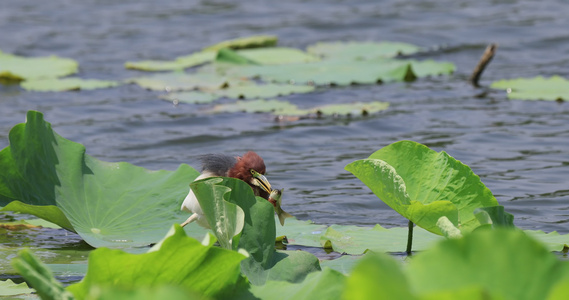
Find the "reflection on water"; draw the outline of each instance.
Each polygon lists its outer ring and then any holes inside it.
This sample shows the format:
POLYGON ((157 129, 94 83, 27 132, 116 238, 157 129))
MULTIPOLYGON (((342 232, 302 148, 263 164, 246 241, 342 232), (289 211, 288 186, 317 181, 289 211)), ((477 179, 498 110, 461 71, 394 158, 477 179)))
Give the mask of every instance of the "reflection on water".
POLYGON ((243 113, 211 115, 200 114, 200 105, 180 104, 176 106, 158 99, 159 94, 128 85, 112 89, 62 93, 35 93, 22 91, 14 86, 0 85, 0 147, 6 147, 8 129, 23 121, 27 109, 40 110, 60 135, 85 145, 89 154, 107 161, 126 161, 152 169, 174 169, 182 162, 198 167, 197 157, 202 153, 217 152, 236 154, 253 149, 264 157, 271 183, 287 190, 283 203, 286 210, 301 219, 310 219, 317 223, 396 226, 404 226, 407 222, 379 200, 360 182, 343 169, 345 165, 395 141, 407 139, 423 143, 438 151, 443 150, 472 167, 508 211, 515 214, 517 225, 524 228, 569 233, 567 178, 569 171, 569 106, 565 103, 506 100, 503 92, 472 88, 465 81, 488 43, 499 43, 496 56, 482 77, 481 84, 485 86, 496 79, 555 74, 567 77, 569 47, 567 9, 560 1, 510 1, 503 3, 492 1, 337 1, 333 4, 315 1, 272 2, 194 1, 123 1, 117 2, 98 0, 59 3, 23 0, 0 5, 0 26, 6 34, 0 35, 1 51, 24 55, 57 55, 78 59, 82 78, 121 79, 144 74, 123 68, 126 60, 171 59, 225 39, 256 34, 277 34, 281 45, 302 48, 317 41, 346 40, 391 40, 413 43, 435 51, 420 57, 455 62, 458 72, 452 76, 422 79, 418 82, 322 89, 310 94, 288 96, 287 100, 301 107, 356 101, 386 101, 391 103, 390 109, 377 115, 351 119, 344 118, 278 123, 269 115, 243 113))

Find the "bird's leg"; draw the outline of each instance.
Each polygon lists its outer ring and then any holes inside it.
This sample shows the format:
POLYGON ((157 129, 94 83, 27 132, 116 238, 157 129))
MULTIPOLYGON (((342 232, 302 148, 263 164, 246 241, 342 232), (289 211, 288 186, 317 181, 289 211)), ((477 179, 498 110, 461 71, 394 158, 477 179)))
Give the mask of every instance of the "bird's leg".
POLYGON ((198 219, 198 215, 195 213, 193 213, 188 219, 181 224, 181 227, 183 227, 187 225, 192 222, 196 221, 198 219))

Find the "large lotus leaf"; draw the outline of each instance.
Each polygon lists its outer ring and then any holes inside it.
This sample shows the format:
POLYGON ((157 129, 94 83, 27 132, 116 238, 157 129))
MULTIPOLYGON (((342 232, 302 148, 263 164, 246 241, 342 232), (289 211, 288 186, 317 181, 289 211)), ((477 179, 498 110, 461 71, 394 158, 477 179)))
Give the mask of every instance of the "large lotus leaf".
POLYGON ((61 284, 61 283, 56 280, 50 270, 39 260, 26 250, 22 250, 12 262, 14 267, 27 282, 30 282, 42 299, 74 299, 70 292, 66 291, 61 284))
POLYGON ((217 53, 213 51, 209 51, 205 52, 199 52, 193 53, 189 55, 177 57, 174 61, 167 61, 149 60, 143 61, 125 62, 125 68, 129 69, 133 69, 145 71, 173 71, 180 70, 203 64, 208 62, 212 62, 216 58, 217 53))
POLYGON ((98 287, 90 289, 89 293, 85 299, 110 300, 114 300, 118 299, 123 300, 154 300, 158 299, 179 300, 207 300, 212 299, 187 290, 187 289, 180 287, 172 286, 168 284, 165 284, 160 286, 156 286, 151 288, 147 287, 139 287, 131 289, 127 289, 119 287, 103 287, 105 288, 98 287))
POLYGON ((567 251, 569 248, 569 234, 562 235, 555 231, 548 233, 543 232, 545 231, 537 230, 523 230, 528 235, 544 244, 550 251, 567 251))
POLYGON ((300 221, 295 218, 288 218, 284 226, 276 226, 276 236, 286 236, 288 241, 287 244, 292 245, 299 245, 313 247, 320 247, 320 236, 326 231, 327 225, 321 225, 315 224, 311 221, 300 221))
POLYGON ((76 73, 78 69, 78 63, 72 59, 62 58, 56 56, 42 57, 23 57, 0 52, 0 79, 4 79, 18 81, 41 78, 61 77, 76 73))
MULTIPOLYGON (((326 247, 330 246, 336 252, 356 255, 364 253, 368 250, 376 252, 402 252, 406 250, 408 228, 398 227, 386 229, 378 225, 372 228, 368 227, 331 225, 320 238, 321 244, 326 247)), ((428 249, 433 243, 443 238, 420 228, 415 228, 413 235, 413 248, 415 251, 428 249)))
POLYGON ((120 83, 116 81, 103 80, 72 78, 45 78, 41 79, 35 79, 23 81, 21 85, 25 90, 46 92, 53 91, 89 90, 104 88, 114 87, 119 85, 120 83))
POLYGON ((345 285, 346 277, 341 273, 327 267, 320 272, 315 272, 308 275, 302 282, 296 283, 292 283, 280 281, 269 281, 261 286, 252 286, 251 289, 252 294, 260 299, 284 299, 297 300, 328 299, 326 300, 340 299, 340 297, 345 285))
MULTIPOLYGON (((185 214, 179 210, 179 201, 186 195, 188 184, 200 174, 195 169, 183 164, 175 171, 152 171, 123 162, 115 163, 103 162, 85 154, 85 147, 79 144, 65 139, 52 131, 50 124, 44 121, 42 113, 31 111, 27 115, 27 122, 15 126, 10 132, 10 145, 0 152, 0 166, 3 171, 0 175, 0 203, 5 204, 14 200, 40 207, 24 210, 20 204, 18 210, 28 213, 37 213, 38 217, 45 218, 46 214, 38 213, 43 206, 57 206, 63 213, 77 233, 88 243, 96 247, 104 246, 125 247, 150 244, 160 239, 170 225, 183 219, 185 214)), ((48 220, 65 228, 69 225, 55 212, 56 219, 48 220)))
POLYGON ((551 101, 562 100, 569 100, 569 80, 566 79, 559 76, 553 76, 549 78, 545 78, 541 76, 533 78, 521 78, 509 80, 501 80, 493 82, 490 87, 493 88, 506 90, 509 99, 532 100, 547 100, 551 101))
POLYGON ((203 51, 218 51, 223 48, 236 49, 256 48, 263 47, 270 47, 275 46, 278 40, 277 36, 267 35, 259 35, 255 36, 252 36, 228 40, 209 46, 203 49, 203 51))
POLYGON ((296 93, 308 93, 315 90, 315 86, 303 85, 271 84, 261 84, 244 83, 240 84, 233 84, 228 87, 224 88, 206 91, 195 91, 171 93, 163 97, 166 100, 189 103, 206 103, 211 102, 220 98, 247 99, 267 98, 279 96, 284 96, 296 93))
POLYGON ((418 298, 412 293, 407 279, 399 263, 393 258, 381 253, 372 253, 364 256, 355 267, 346 281, 346 287, 343 293, 343 299, 352 299, 356 300, 371 299, 404 299, 412 300, 418 298))
POLYGON ((420 48, 414 45, 400 42, 319 42, 315 44, 307 47, 307 52, 324 57, 325 59, 360 60, 372 59, 380 57, 393 57, 404 54, 406 55, 418 52, 420 48))
POLYGON ((14 283, 11 279, 8 279, 4 281, 0 281, 0 297, 3 296, 11 296, 25 294, 29 294, 35 291, 34 289, 30 289, 26 283, 24 282, 18 284, 14 283))
POLYGON ((403 81, 413 81, 417 76, 413 73, 411 63, 401 60, 382 60, 358 61, 324 61, 300 64, 270 65, 236 65, 231 67, 223 66, 223 70, 230 76, 245 77, 251 78, 258 77, 266 81, 302 84, 327 85, 374 84, 380 82, 403 81))
POLYGON ((436 224, 440 217, 445 216, 456 226, 464 232, 469 232, 480 225, 473 212, 476 208, 499 205, 497 201, 489 190, 472 171, 469 167, 463 164, 443 151, 438 153, 421 144, 410 141, 400 141, 385 147, 372 154, 368 159, 356 161, 346 166, 346 170, 350 171, 366 184, 378 197, 392 208, 416 224, 434 233, 441 234, 436 224))
POLYGON ((414 74, 418 77, 436 76, 452 74, 455 70, 455 65, 450 62, 439 62, 432 60, 425 60, 421 61, 413 60, 404 60, 411 63, 414 74))
POLYGON ((244 225, 244 214, 243 209, 237 205, 226 201, 233 194, 240 194, 233 197, 255 197, 249 185, 240 180, 234 180, 226 181, 224 185, 218 185, 224 180, 220 178, 211 178, 191 183, 190 187, 193 191, 206 217, 210 227, 213 231, 222 248, 237 250, 239 237, 244 225))
POLYGON ((97 286, 106 287, 120 287, 128 289, 155 287, 166 285, 179 286, 206 296, 217 298, 226 297, 247 288, 244 278, 240 275, 240 262, 246 257, 236 252, 212 246, 205 246, 195 239, 187 237, 180 225, 174 225, 175 233, 171 236, 164 240, 159 250, 143 254, 132 254, 117 250, 102 248, 93 251, 89 258, 89 267, 86 275, 82 281, 67 288, 75 297, 82 299, 88 294, 90 289, 97 286))
POLYGON ((426 294, 476 287, 492 299, 544 299, 558 282, 569 279, 569 264, 565 261, 561 261, 541 244, 530 238, 522 232, 517 230, 499 228, 495 230, 484 230, 476 231, 460 239, 445 240, 434 247, 416 255, 406 268, 407 277, 413 290, 419 294, 426 294))
POLYGON ((137 84, 143 88, 160 91, 178 91, 198 89, 218 89, 226 85, 228 80, 224 77, 211 73, 199 73, 189 74, 181 72, 173 72, 169 73, 163 73, 155 74, 145 77, 132 78, 128 80, 128 82, 137 84))
POLYGON ((315 56, 294 48, 278 47, 272 47, 270 48, 260 48, 240 50, 235 51, 240 55, 259 64, 266 65, 275 65, 286 64, 305 63, 319 61, 320 59, 315 56))

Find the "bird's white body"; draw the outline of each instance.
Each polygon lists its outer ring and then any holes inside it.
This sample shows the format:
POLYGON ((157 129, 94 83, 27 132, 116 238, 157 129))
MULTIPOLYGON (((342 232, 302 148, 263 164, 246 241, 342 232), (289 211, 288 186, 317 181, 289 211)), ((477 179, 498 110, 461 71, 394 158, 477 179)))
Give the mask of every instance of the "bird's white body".
MULTIPOLYGON (((209 229, 210 227, 205 216, 201 207, 194 193, 190 188, 189 192, 182 204, 181 209, 183 211, 194 213, 190 217, 187 222, 190 221, 191 222, 195 221, 201 226, 209 229)), ((205 171, 197 177, 194 181, 212 177, 220 176, 208 171, 205 171)))

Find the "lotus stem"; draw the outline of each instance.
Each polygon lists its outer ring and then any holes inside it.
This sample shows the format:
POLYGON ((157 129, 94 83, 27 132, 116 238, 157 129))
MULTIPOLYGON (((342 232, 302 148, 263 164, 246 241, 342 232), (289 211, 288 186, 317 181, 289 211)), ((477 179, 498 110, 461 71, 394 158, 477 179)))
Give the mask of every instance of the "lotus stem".
POLYGON ((409 220, 408 225, 408 236, 407 247, 406 251, 407 255, 411 256, 412 254, 412 248, 413 234, 413 230, 414 224, 413 222, 409 220))
POLYGON ((479 87, 479 83, 478 83, 481 75, 485 69, 486 67, 492 59, 495 53, 497 46, 496 44, 490 44, 486 49, 481 58, 479 62, 475 68, 469 80, 475 87, 479 87))

